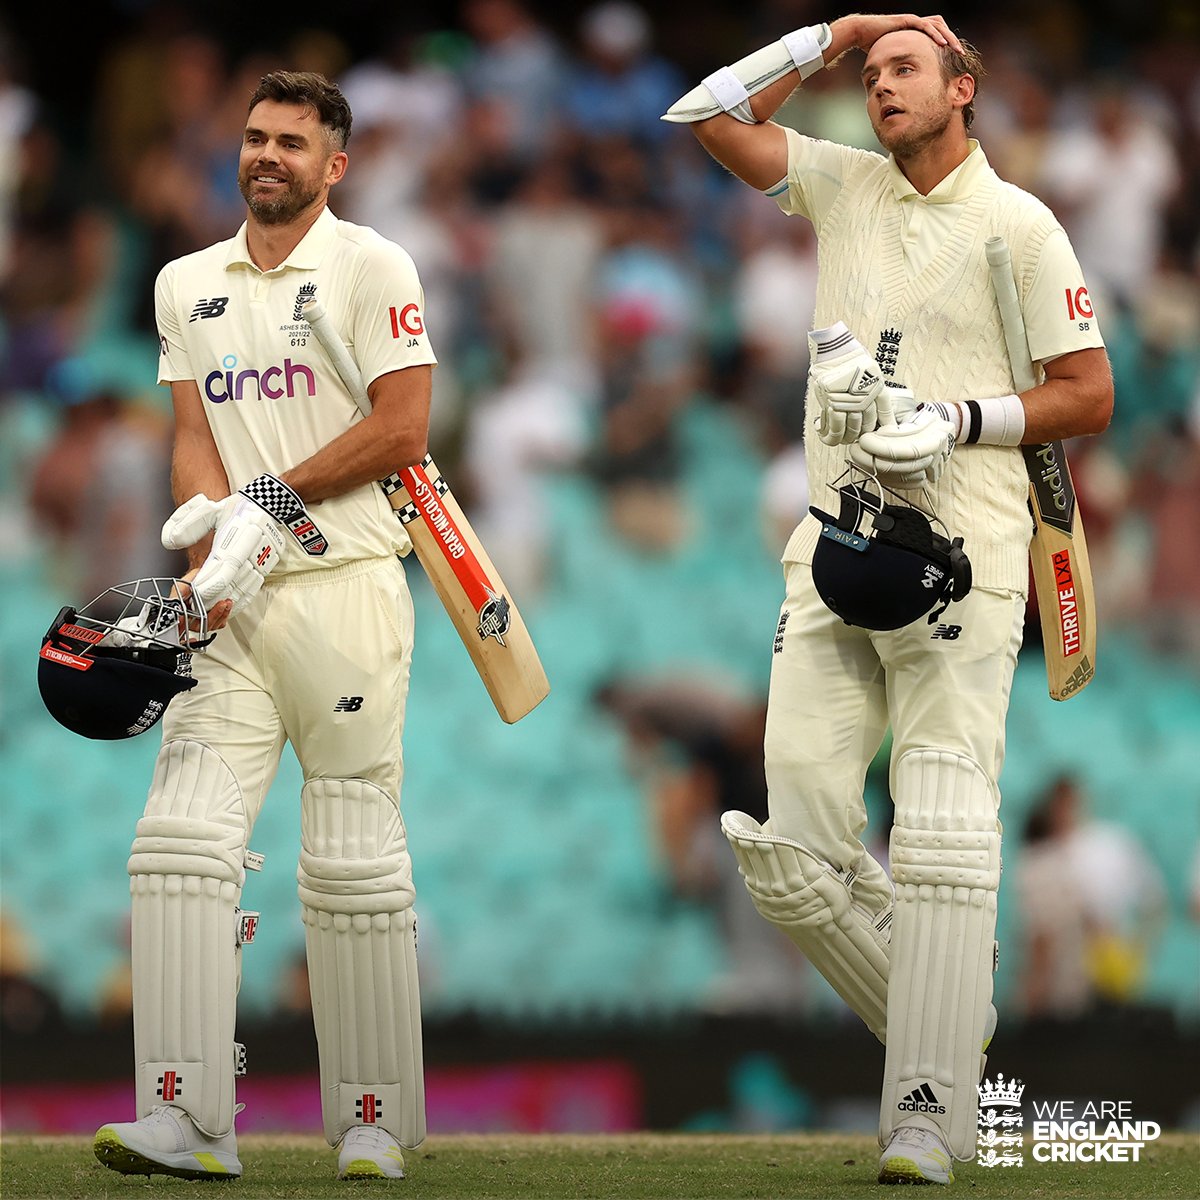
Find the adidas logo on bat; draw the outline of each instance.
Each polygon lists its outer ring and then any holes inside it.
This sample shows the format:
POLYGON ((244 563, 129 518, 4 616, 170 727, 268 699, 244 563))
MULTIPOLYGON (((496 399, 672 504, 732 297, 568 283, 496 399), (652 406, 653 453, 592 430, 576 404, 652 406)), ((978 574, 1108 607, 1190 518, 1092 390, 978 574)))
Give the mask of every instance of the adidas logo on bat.
POLYGON ((1070 696, 1089 682, 1093 676, 1095 669, 1090 659, 1085 657, 1064 684, 1061 690, 1063 697, 1070 696))

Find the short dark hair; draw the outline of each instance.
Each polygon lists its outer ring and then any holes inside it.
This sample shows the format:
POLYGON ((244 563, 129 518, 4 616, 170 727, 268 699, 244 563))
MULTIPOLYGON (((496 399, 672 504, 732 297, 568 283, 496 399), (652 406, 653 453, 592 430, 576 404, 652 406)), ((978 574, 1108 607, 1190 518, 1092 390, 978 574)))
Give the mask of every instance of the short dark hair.
POLYGON ((264 100, 303 106, 314 111, 336 149, 344 150, 351 134, 352 116, 350 107, 340 89, 319 73, 278 70, 263 76, 249 101, 248 113, 264 100))
MULTIPOLYGON (((986 74, 979 51, 967 41, 960 39, 963 49, 961 53, 955 50, 949 45, 938 47, 938 55, 944 82, 949 81, 963 75, 971 76, 975 84, 975 95, 978 93, 982 76, 986 74)), ((969 130, 975 117, 975 96, 964 108, 962 112, 965 129, 969 130)))

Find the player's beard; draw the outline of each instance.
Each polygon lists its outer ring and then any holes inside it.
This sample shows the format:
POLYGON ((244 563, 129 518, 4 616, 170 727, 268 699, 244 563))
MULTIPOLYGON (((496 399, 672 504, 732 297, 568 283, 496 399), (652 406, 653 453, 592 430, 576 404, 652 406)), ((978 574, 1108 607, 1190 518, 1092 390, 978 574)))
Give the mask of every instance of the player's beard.
POLYGON ((923 112, 909 112, 910 120, 906 128, 892 133, 882 124, 876 128, 876 135, 883 146, 899 161, 913 158, 944 134, 952 118, 953 109, 948 106, 944 108, 930 108, 923 112))
POLYGON ((308 189, 293 179, 275 194, 268 196, 254 194, 254 173, 239 178, 239 189, 251 213, 259 223, 264 225, 287 224, 316 200, 320 193, 319 187, 308 189))

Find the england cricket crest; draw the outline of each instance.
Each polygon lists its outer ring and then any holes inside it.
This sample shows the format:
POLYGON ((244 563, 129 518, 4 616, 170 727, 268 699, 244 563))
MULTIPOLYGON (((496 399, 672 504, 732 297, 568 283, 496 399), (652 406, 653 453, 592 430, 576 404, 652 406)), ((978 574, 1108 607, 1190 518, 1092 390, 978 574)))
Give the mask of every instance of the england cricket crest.
POLYGON ((510 604, 506 596, 500 595, 488 587, 487 591, 488 599, 479 610, 478 632, 481 640, 485 640, 489 637, 494 637, 501 646, 505 645, 504 636, 510 628, 511 617, 510 604))
POLYGON ((895 374, 902 335, 901 331, 893 328, 889 328, 881 331, 880 337, 875 356, 882 372, 889 378, 894 378, 895 374))

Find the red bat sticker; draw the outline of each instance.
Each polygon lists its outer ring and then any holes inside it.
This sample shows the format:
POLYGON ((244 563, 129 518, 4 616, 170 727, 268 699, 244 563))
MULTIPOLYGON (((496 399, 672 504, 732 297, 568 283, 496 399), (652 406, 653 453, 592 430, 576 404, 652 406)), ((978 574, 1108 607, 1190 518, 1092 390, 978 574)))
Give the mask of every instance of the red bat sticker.
POLYGON ((1081 648, 1078 607, 1069 550, 1064 549, 1057 552, 1052 556, 1055 578, 1055 587, 1059 612, 1059 623, 1062 639, 1062 649, 1065 657, 1078 653, 1081 648))

